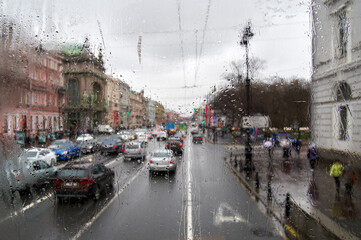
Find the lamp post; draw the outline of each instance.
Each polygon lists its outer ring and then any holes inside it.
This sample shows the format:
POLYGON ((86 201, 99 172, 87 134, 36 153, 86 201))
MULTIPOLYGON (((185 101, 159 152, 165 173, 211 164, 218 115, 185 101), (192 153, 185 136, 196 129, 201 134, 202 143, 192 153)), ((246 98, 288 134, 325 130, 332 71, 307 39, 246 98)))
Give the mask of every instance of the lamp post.
MULTIPOLYGON (((246 27, 245 27, 243 31, 242 36, 240 43, 241 46, 245 46, 246 52, 246 77, 245 81, 246 93, 246 115, 250 117, 250 87, 249 68, 248 47, 249 41, 254 35, 251 30, 251 24, 249 21, 246 27)), ((250 141, 250 130, 248 127, 247 132, 247 138, 245 146, 245 165, 244 170, 246 171, 247 175, 254 170, 254 165, 252 159, 252 147, 250 141)))

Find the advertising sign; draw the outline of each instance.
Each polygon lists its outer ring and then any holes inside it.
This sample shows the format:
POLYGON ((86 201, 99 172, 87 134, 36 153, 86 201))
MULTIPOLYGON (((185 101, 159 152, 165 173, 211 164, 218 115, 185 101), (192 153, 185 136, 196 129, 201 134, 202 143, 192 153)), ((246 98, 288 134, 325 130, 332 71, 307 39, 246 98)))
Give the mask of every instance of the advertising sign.
POLYGON ((268 116, 247 116, 242 118, 242 127, 245 128, 266 128, 270 126, 270 121, 268 116))
POLYGON ((46 143, 46 131, 39 131, 39 141, 38 139, 39 143, 46 143))
POLYGON ((16 132, 16 137, 17 143, 23 146, 25 145, 25 133, 23 132, 18 132, 17 134, 16 132))

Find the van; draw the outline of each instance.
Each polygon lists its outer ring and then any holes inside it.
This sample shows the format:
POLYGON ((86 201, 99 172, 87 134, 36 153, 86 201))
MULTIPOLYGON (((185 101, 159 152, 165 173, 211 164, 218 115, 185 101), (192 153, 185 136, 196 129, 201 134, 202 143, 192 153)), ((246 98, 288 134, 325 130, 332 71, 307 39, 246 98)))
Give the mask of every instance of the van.
POLYGON ((114 129, 109 125, 98 125, 97 129, 99 133, 106 133, 110 134, 114 133, 114 129))

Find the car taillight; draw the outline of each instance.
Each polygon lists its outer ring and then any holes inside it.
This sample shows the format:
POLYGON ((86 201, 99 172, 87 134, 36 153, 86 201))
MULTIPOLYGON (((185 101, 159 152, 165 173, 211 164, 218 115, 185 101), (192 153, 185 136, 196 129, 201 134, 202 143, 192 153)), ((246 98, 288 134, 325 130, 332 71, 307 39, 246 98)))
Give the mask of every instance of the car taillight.
POLYGON ((102 149, 102 145, 100 145, 100 149, 102 149))
POLYGON ((196 140, 198 138, 194 137, 193 139, 196 140))
POLYGON ((179 146, 182 146, 184 144, 180 143, 179 146))
POLYGON ((81 185, 85 185, 89 183, 93 183, 93 180, 91 179, 87 179, 80 182, 81 185))
POLYGON ((202 138, 199 138, 199 140, 202 140, 202 138))
POLYGON ((183 141, 184 139, 182 136, 181 140, 183 141))
POLYGON ((61 185, 62 181, 57 179, 55 179, 54 182, 55 185, 61 185))
POLYGON ((139 154, 141 151, 141 149, 138 149, 139 154))
POLYGON ((170 145, 168 144, 170 143, 166 143, 166 146, 170 145))
POLYGON ((172 162, 171 160, 170 164, 174 164, 173 160, 172 162))
POLYGON ((123 150, 125 154, 126 150, 126 149, 123 150))
POLYGON ((118 146, 114 145, 113 148, 114 149, 118 146))
POLYGON ((152 159, 151 161, 150 159, 149 163, 153 163, 152 159))

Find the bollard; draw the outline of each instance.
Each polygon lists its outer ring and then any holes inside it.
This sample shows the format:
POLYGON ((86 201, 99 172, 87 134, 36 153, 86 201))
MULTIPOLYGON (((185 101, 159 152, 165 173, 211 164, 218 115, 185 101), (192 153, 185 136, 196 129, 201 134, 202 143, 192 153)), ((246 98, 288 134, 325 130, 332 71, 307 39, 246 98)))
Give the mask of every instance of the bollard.
POLYGON ((256 189, 259 189, 260 185, 259 175, 257 171, 256 173, 255 179, 255 183, 256 189))
POLYGON ((290 210, 291 206, 290 205, 290 194, 288 193, 286 194, 286 198, 285 213, 285 217, 288 218, 289 218, 290 214, 290 210))
POLYGON ((267 199, 268 201, 272 201, 272 192, 271 181, 268 181, 267 184, 267 199))

